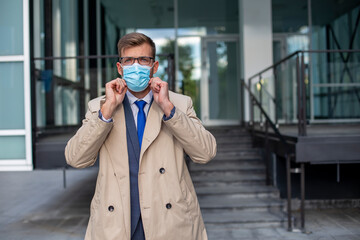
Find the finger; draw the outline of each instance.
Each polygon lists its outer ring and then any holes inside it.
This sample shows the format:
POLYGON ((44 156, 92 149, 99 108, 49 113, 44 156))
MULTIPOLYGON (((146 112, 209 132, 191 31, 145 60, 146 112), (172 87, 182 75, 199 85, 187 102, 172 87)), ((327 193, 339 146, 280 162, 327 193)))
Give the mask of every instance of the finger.
POLYGON ((119 78, 117 78, 116 81, 116 90, 119 94, 121 91, 121 83, 119 78))
POLYGON ((127 89, 127 86, 122 86, 121 91, 120 89, 120 94, 126 93, 127 89))
POLYGON ((126 81, 123 79, 119 78, 119 81, 125 86, 127 86, 126 81))
POLYGON ((120 94, 121 94, 127 91, 127 86, 126 82, 122 79, 120 79, 120 94))
POLYGON ((116 86, 116 82, 112 81, 111 81, 107 83, 106 82, 105 88, 108 92, 109 91, 113 90, 116 86))
POLYGON ((151 89, 156 92, 159 92, 160 88, 159 83, 158 83, 154 81, 151 86, 151 89))
POLYGON ((156 85, 156 79, 155 78, 151 78, 149 82, 150 86, 155 87, 156 85))
POLYGON ((163 81, 161 84, 161 88, 163 88, 165 90, 169 89, 168 88, 168 83, 163 81))

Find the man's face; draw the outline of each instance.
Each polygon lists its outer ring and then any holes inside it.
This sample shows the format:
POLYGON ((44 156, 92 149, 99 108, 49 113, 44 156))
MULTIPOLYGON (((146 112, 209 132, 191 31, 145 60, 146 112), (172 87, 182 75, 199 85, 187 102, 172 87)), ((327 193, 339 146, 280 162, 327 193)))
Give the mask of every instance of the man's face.
MULTIPOLYGON (((144 44, 126 49, 122 51, 121 57, 131 57, 135 58, 142 57, 152 57, 152 52, 151 47, 149 44, 145 43, 144 44)), ((150 77, 151 79, 156 72, 157 72, 159 64, 158 61, 156 61, 152 63, 154 64, 150 72, 150 77)), ((117 66, 118 72, 122 77, 123 75, 123 68, 122 68, 120 63, 118 61, 117 66)), ((137 63, 137 61, 134 62, 137 63)))

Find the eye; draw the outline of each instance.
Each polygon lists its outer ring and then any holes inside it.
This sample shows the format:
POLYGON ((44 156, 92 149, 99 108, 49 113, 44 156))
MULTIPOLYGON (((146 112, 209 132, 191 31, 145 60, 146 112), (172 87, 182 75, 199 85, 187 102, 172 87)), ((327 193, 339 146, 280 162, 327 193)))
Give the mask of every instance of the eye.
POLYGON ((142 65, 143 64, 149 64, 151 60, 150 59, 149 57, 140 57, 139 59, 142 65))
POLYGON ((123 62, 122 60, 123 64, 127 65, 125 64, 132 64, 133 60, 131 57, 126 57, 128 58, 123 58, 123 62))

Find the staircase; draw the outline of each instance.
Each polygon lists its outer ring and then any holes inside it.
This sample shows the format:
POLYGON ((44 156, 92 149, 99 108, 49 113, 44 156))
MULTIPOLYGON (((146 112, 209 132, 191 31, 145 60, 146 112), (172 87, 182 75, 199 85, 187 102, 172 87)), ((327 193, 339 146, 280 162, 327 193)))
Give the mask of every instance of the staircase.
POLYGON ((210 239, 236 239, 230 232, 245 228, 258 228, 277 227, 284 226, 285 217, 283 213, 284 201, 280 200, 278 190, 274 187, 266 185, 266 170, 265 165, 262 159, 261 150, 251 147, 251 137, 247 131, 240 127, 216 127, 209 129, 217 140, 218 149, 216 158, 206 165, 190 163, 190 171, 197 193, 203 217, 207 230, 210 239))

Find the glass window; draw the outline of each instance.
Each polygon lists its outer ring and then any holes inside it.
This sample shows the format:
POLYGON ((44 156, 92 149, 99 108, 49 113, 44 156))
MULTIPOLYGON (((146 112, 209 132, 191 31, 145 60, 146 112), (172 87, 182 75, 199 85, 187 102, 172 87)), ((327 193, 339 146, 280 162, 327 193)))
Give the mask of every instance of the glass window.
POLYGON ((323 14, 323 5, 317 1, 312 1, 312 17, 313 21, 312 32, 313 33, 312 40, 313 49, 360 49, 360 29, 357 24, 357 19, 360 12, 360 0, 354 0, 352 1, 347 1, 329 2, 328 8, 333 11, 327 11, 327 14, 323 14))
POLYGON ((0 51, 0 55, 23 55, 23 0, 13 0, 11 1, 1 1, 0 14, 0 34, 1 38, 0 51))
POLYGON ((0 159, 7 159, 5 160, 14 159, 25 159, 26 154, 25 153, 25 137, 23 136, 0 136, 0 159))
POLYGON ((178 39, 179 59, 179 70, 180 74, 178 79, 181 84, 182 92, 186 95, 191 97, 193 102, 196 113, 200 115, 200 91, 201 69, 201 37, 192 36, 194 37, 181 37, 178 39))
POLYGON ((273 33, 291 33, 302 32, 303 28, 308 26, 307 2, 308 1, 288 0, 272 0, 272 15, 273 33))
POLYGON ((205 35, 239 33, 238 16, 238 1, 227 1, 205 0, 200 0, 196 1, 190 0, 182 0, 178 1, 179 29, 179 34, 184 35, 196 35, 201 34, 205 35))
POLYGON ((240 88, 237 75, 237 54, 238 50, 236 41, 207 41, 207 56, 208 68, 207 68, 209 80, 209 106, 211 106, 210 111, 210 119, 239 119, 240 114, 238 105, 240 101, 238 92, 240 88))
MULTIPOLYGON (((360 80, 360 75, 359 70, 360 62, 359 53, 321 53, 317 54, 312 54, 312 59, 313 107, 314 119, 327 119, 332 118, 336 119, 347 118, 359 118, 360 114, 359 108, 360 98, 359 86, 360 80)), ((357 22, 360 15, 360 0, 355 0, 351 1, 330 1, 327 7, 330 11, 324 14, 323 5, 317 1, 312 1, 312 17, 313 21, 312 32, 312 45, 313 49, 332 49, 339 50, 360 48, 360 29, 357 22)))
POLYGON ((0 63, 0 87, 0 111, 2 115, 0 119, 0 129, 25 129, 24 120, 25 116, 24 115, 24 76, 23 63, 11 62, 9 63, 0 63))
MULTIPOLYGON (((78 55, 78 48, 79 44, 78 39, 78 12, 77 1, 63 0, 61 1, 57 0, 53 2, 53 52, 54 56, 70 57, 78 55)), ((78 63, 76 59, 69 59, 65 61, 54 61, 54 75, 64 78, 70 81, 78 81, 77 74, 78 63)))

